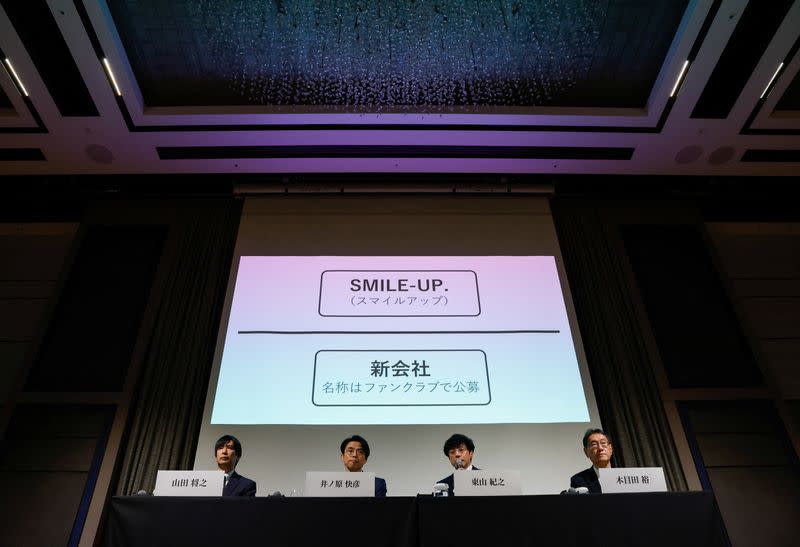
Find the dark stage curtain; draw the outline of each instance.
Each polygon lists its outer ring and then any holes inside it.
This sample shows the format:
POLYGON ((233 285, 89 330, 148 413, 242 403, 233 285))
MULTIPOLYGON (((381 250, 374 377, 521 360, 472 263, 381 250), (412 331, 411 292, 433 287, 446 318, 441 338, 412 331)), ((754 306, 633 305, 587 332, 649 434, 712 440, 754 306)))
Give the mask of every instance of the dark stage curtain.
POLYGON ((153 491, 157 469, 191 469, 200 428, 219 322, 241 210, 241 203, 233 200, 216 200, 178 207, 170 224, 172 246, 162 261, 163 286, 159 292, 153 327, 149 333, 136 393, 130 412, 125 446, 116 491, 120 495, 129 495, 140 490, 153 491))
POLYGON ((616 242, 619 238, 617 225, 602 214, 602 202, 565 198, 551 200, 551 205, 580 327, 602 423, 611 436, 615 447, 614 458, 616 466, 663 466, 670 491, 687 490, 687 485, 662 404, 651 361, 636 314, 628 285, 622 252, 616 242))

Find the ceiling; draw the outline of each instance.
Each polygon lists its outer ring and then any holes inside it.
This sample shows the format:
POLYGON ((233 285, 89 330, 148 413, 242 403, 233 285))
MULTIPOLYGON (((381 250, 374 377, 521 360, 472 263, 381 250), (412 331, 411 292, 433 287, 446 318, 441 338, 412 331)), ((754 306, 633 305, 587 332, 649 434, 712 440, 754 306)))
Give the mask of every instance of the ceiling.
POLYGON ((281 0, 25 0, 0 0, 0 52, 5 63, 0 75, 0 175, 274 173, 426 173, 795 176, 800 160, 800 2, 789 0, 281 0))

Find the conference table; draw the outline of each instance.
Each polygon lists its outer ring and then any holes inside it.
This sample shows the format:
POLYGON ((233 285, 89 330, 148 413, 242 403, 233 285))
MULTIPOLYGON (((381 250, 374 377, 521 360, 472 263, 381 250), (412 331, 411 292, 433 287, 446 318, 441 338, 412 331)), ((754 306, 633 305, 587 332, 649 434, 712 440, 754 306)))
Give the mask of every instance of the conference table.
POLYGON ((438 547, 451 546, 586 546, 712 547, 729 545, 714 496, 708 492, 675 493, 558 495, 435 498, 430 496, 373 498, 316 498, 274 497, 252 498, 191 498, 136 496, 111 498, 104 537, 104 545, 119 547, 253 545, 276 546, 365 547, 384 546, 438 547))

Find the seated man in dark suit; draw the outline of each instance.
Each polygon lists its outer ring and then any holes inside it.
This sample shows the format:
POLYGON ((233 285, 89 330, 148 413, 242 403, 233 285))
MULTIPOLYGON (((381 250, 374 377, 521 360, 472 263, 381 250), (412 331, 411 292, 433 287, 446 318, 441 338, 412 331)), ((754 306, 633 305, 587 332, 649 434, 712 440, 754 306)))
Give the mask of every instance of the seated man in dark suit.
POLYGON ((242 447, 240 441, 236 438, 230 435, 224 435, 215 443, 215 459, 219 469, 225 473, 225 483, 223 491, 223 496, 244 496, 253 497, 256 493, 256 482, 241 475, 236 472, 235 468, 242 455, 242 447))
MULTIPOLYGON (((340 445, 341 457, 344 465, 348 472, 361 472, 369 457, 370 453, 370 449, 366 439, 358 435, 354 435, 343 440, 340 445)), ((375 497, 385 497, 387 494, 387 488, 386 481, 382 478, 375 476, 375 497)))
MULTIPOLYGON (((475 448, 474 442, 468 437, 462 434, 455 434, 448 438, 445 442, 443 449, 444 454, 449 460, 452 466, 458 471, 480 470, 472 464, 473 455, 475 448)), ((436 483, 447 484, 449 488, 449 495, 455 495, 454 490, 454 474, 449 475, 436 483)))
POLYGON ((583 437, 583 444, 584 452, 592 463, 592 467, 585 470, 572 476, 570 480, 571 488, 587 487, 590 493, 601 493, 601 489, 597 469, 611 467, 611 458, 613 454, 613 446, 607 434, 602 429, 588 429, 583 437))

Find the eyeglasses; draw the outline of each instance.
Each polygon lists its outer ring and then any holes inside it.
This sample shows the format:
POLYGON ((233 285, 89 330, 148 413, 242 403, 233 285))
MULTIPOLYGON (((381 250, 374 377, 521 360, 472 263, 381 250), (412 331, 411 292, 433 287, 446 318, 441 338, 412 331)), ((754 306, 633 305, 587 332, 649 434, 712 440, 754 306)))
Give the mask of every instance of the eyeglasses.
POLYGON ((607 448, 612 445, 611 444, 610 442, 606 441, 593 441, 589 443, 588 444, 588 448, 591 449, 603 448, 603 449, 607 448))
POLYGON ((352 456, 356 455, 361 456, 365 455, 365 451, 362 449, 354 449, 350 448, 345 450, 345 453, 350 456, 352 456))

